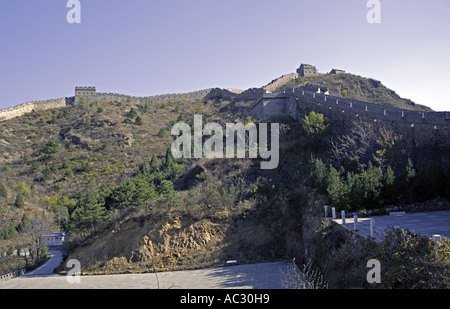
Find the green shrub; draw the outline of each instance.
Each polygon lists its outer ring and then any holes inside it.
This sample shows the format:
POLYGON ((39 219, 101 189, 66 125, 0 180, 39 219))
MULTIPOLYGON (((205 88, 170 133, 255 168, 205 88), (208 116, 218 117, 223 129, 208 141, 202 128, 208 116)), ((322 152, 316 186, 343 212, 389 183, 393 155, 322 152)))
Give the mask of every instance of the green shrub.
POLYGON ((0 181, 0 198, 7 198, 7 193, 6 189, 2 183, 0 181))
POLYGON ((19 208, 23 208, 24 206, 24 202, 21 194, 17 194, 14 204, 14 207, 19 208))
POLYGON ((126 116, 127 116, 127 117, 132 119, 137 117, 138 115, 136 109, 132 108, 131 108, 129 112, 128 112, 126 116))
POLYGON ((143 125, 143 121, 141 117, 139 116, 137 116, 135 120, 135 124, 138 125, 143 125))
POLYGON ((42 150, 44 155, 47 157, 57 153, 58 151, 58 145, 53 139, 49 139, 45 144, 43 144, 42 150))

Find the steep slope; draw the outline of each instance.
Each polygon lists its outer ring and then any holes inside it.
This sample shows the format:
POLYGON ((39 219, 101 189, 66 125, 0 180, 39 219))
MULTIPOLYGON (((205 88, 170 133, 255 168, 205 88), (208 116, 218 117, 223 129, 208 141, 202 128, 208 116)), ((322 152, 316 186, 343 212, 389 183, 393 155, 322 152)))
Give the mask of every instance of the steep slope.
MULTIPOLYGON (((150 162, 153 156, 160 159, 164 157, 167 149, 173 140, 170 130, 174 123, 182 121, 192 123, 194 114, 203 114, 206 122, 213 118, 233 122, 241 117, 228 101, 213 101, 206 103, 200 100, 189 101, 157 102, 153 104, 138 104, 132 101, 125 103, 115 102, 105 98, 94 103, 89 103, 41 111, 35 111, 13 119, 0 122, 0 183, 6 188, 6 197, 0 195, 0 234, 9 227, 11 222, 18 227, 23 216, 32 217, 42 209, 50 219, 54 217, 52 231, 59 232, 57 209, 64 199, 64 207, 73 208, 79 194, 91 190, 96 190, 103 184, 114 186, 133 176, 142 162, 150 162), (15 200, 18 195, 22 196, 25 205, 21 208, 14 207, 15 200), (136 122, 137 117, 141 118, 142 124, 136 122), (225 111, 218 116, 220 109, 225 111)), ((30 239, 18 237, 0 241, 0 254, 18 247, 24 248, 30 239)))
MULTIPOLYGON (((109 190, 128 184, 123 188, 138 191, 142 188, 126 182, 142 174, 146 181, 152 182, 154 178, 148 170, 153 157, 158 159, 156 170, 164 175, 163 166, 169 166, 166 151, 173 140, 170 130, 174 123, 183 121, 192 125, 194 114, 203 115, 204 124, 213 121, 220 124, 250 121, 250 108, 253 102, 249 98, 260 94, 261 88, 244 91, 212 91, 207 99, 148 104, 114 102, 106 98, 93 102, 45 111, 37 111, 0 123, 0 182, 6 188, 7 196, 0 196, 0 233, 11 225, 19 226, 24 215, 32 217, 43 211, 53 224, 52 231, 59 231, 64 210, 69 217, 84 206, 100 206, 107 216, 84 229, 70 224, 63 226, 71 232, 68 238, 70 246, 69 258, 80 259, 84 273, 117 273, 192 268, 224 264, 230 258, 243 263, 288 258, 299 256, 304 252, 301 220, 309 207, 320 209, 327 202, 326 197, 317 193, 308 183, 308 169, 311 157, 318 155, 333 164, 329 140, 324 141, 317 155, 307 142, 311 140, 300 123, 288 117, 276 119, 280 124, 280 166, 274 171, 261 171, 258 160, 191 160, 179 165, 181 173, 162 185, 167 178, 158 178, 156 190, 144 202, 128 199, 117 207, 110 201, 116 198, 109 190), (16 197, 20 194, 26 203, 21 209, 14 206, 16 197), (103 204, 97 200, 99 191, 103 194, 103 204)), ((308 83, 322 84, 330 88, 331 93, 358 99, 420 108, 387 89, 378 82, 348 74, 340 74, 294 79, 289 75, 271 84, 275 91, 308 83)), ((395 138, 396 148, 382 149, 383 131, 371 125, 370 130, 370 146, 365 147, 366 162, 383 152, 385 161, 394 156, 402 171, 410 153, 395 138)), ((19 233, 17 237, 0 242, 0 254, 18 246, 28 246, 26 236, 19 233)), ((355 147, 361 141, 349 131, 347 136, 332 136, 338 141, 343 143, 351 139, 355 147)), ((414 139, 404 135, 406 145, 414 145, 414 139)))

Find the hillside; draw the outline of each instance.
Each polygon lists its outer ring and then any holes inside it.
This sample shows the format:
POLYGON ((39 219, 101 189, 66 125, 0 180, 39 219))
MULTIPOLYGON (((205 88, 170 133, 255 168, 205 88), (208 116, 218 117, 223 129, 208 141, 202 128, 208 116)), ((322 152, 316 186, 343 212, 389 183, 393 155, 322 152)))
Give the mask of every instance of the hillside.
MULTIPOLYGON (((36 111, 0 123, 0 253, 9 256, 15 249, 34 249, 30 231, 31 221, 47 222, 49 232, 68 231, 66 259, 79 259, 84 274, 101 274, 143 272, 198 268, 223 265, 230 259, 243 263, 297 259, 305 263, 310 258, 324 273, 340 263, 340 259, 328 260, 333 256, 322 252, 334 245, 337 253, 347 238, 320 222, 323 204, 334 205, 340 209, 363 212, 388 205, 450 198, 450 170, 444 161, 421 167, 417 153, 428 147, 439 153, 438 143, 432 140, 418 148, 414 137, 403 135, 399 128, 362 120, 349 121, 346 131, 336 130, 335 120, 308 111, 297 121, 285 116, 271 120, 280 124, 280 162, 276 170, 262 170, 258 159, 174 159, 168 150, 174 138, 169 134, 174 123, 183 122, 192 125, 194 115, 203 115, 203 123, 216 122, 224 127, 226 123, 251 123, 250 110, 254 100, 237 100, 255 95, 260 90, 234 91, 214 89, 204 100, 183 100, 142 104, 129 99, 126 103, 104 99, 45 111, 36 111), (329 244, 328 237, 337 241, 329 244)), ((389 98, 392 104, 407 104, 376 82, 344 74, 333 85, 334 75, 325 80, 331 91, 347 91, 347 95, 358 95, 379 102, 389 98)), ((277 87, 321 82, 313 79, 293 79, 287 75, 277 87)), ((364 256, 365 248, 353 251, 364 256)), ((335 287, 343 283, 337 279, 335 287)))
POLYGON ((346 97, 347 98, 379 104, 383 104, 402 109, 424 111, 432 111, 429 107, 417 104, 408 99, 402 98, 394 91, 386 87, 379 81, 348 73, 340 74, 323 74, 311 76, 295 78, 288 78, 292 75, 287 75, 279 82, 275 83, 275 87, 270 84, 267 86, 269 91, 274 92, 283 91, 285 87, 290 87, 295 88, 309 83, 325 87, 329 89, 330 95, 346 97))

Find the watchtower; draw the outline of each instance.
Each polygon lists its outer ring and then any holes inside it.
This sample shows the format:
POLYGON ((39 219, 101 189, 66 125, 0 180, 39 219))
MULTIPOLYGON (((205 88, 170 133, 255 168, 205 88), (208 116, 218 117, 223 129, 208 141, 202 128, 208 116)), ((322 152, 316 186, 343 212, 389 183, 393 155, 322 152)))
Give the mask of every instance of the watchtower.
POLYGON ((79 104, 80 102, 81 97, 86 97, 94 95, 98 92, 96 92, 96 87, 90 86, 86 87, 75 87, 75 104, 79 104))
POLYGON ((96 94, 96 87, 88 86, 90 87, 75 87, 75 96, 80 95, 89 95, 96 94))
POLYGON ((297 70, 298 76, 300 77, 304 77, 316 75, 318 74, 316 67, 308 64, 301 64, 301 65, 297 70))

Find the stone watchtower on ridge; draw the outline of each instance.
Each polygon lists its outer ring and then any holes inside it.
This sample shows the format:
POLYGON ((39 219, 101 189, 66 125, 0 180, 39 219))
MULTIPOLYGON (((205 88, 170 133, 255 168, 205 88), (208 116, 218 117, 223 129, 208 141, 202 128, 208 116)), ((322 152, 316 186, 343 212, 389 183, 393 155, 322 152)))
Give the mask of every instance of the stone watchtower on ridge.
POLYGON ((301 64, 301 65, 297 70, 298 77, 303 77, 317 75, 318 73, 316 67, 308 64, 301 64))
POLYGON ((88 87, 75 87, 75 104, 77 104, 81 103, 81 98, 97 94, 96 89, 96 87, 90 86, 88 87))

